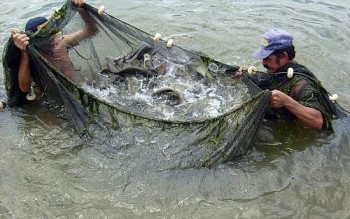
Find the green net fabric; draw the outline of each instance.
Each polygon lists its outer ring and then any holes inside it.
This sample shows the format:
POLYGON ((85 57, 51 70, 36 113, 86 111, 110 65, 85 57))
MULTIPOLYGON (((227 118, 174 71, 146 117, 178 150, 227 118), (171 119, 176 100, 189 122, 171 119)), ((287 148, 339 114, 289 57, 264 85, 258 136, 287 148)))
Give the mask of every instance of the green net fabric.
MULTIPOLYGON (((62 107, 62 113, 72 122, 79 133, 85 137, 95 137, 100 133, 114 131, 123 142, 119 145, 131 144, 136 141, 162 152, 172 166, 189 167, 198 166, 213 167, 241 156, 251 149, 255 135, 267 110, 270 91, 260 89, 246 73, 239 79, 231 76, 239 67, 226 65, 197 52, 189 51, 174 45, 169 45, 169 41, 154 39, 154 35, 149 34, 122 21, 106 13, 99 13, 97 9, 87 4, 79 9, 68 0, 60 10, 55 11, 47 24, 36 33, 27 33, 30 38, 29 52, 31 73, 35 82, 48 97, 54 100, 56 104, 62 107), (62 46, 62 37, 73 36, 73 42, 62 46), (83 30, 87 33, 82 37, 73 34, 83 30), (61 57, 63 53, 68 53, 69 57, 61 57)), ((19 90, 17 76, 20 54, 10 38, 3 54, 5 81, 10 106, 26 101, 19 90)))

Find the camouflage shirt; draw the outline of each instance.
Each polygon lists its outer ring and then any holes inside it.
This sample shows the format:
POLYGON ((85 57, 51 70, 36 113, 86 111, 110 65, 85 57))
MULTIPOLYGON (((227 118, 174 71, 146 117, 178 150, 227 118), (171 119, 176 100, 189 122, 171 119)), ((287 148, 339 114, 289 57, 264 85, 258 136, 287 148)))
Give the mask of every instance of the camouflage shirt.
MULTIPOLYGON (((258 73, 250 77, 261 89, 278 90, 288 95, 301 104, 305 106, 313 108, 318 110, 322 113, 324 121, 323 127, 326 128, 330 120, 328 114, 323 105, 320 90, 321 83, 317 79, 311 71, 306 68, 306 67, 295 62, 284 66, 278 70, 278 73, 274 74, 258 73), (294 72, 293 78, 289 79, 286 74, 289 68, 293 68, 294 72)), ((271 108, 267 111, 266 116, 267 118, 275 120, 291 120, 296 119, 296 116, 284 108, 271 108)))

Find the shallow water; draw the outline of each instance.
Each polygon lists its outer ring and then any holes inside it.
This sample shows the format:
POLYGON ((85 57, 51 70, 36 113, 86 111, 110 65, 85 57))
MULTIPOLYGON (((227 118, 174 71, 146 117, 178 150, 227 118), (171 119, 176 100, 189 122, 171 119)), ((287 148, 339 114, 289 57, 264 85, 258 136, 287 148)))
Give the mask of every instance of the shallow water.
MULTIPOLYGON (((163 162, 167 155, 166 145, 158 150, 165 153, 149 154, 154 150, 142 145, 143 139, 125 140, 122 135, 117 139, 119 147, 101 142, 88 144, 81 141, 70 124, 39 105, 19 112, 8 108, 0 112, 0 217, 5 218, 345 218, 350 217, 350 142, 350 121, 334 121, 335 134, 323 137, 302 132, 281 143, 259 146, 250 154, 235 163, 214 169, 167 169, 163 162)), ((246 64, 259 64, 250 56, 259 43, 261 35, 270 28, 279 27, 287 29, 294 35, 297 52, 297 61, 308 66, 319 78, 330 92, 340 95, 340 105, 350 110, 349 82, 350 70, 349 48, 350 24, 350 1, 313 0, 289 0, 271 1, 260 0, 236 1, 216 0, 194 1, 166 0, 161 1, 105 1, 107 12, 150 33, 160 32, 166 38, 174 38, 175 44, 190 49, 199 50, 225 63, 237 65, 246 64)), ((1 53, 11 27, 23 27, 28 18, 38 14, 46 16, 54 9, 59 8, 63 1, 16 0, 8 3, 0 2, 0 49, 1 53)), ((3 77, 0 73, 0 97, 4 99, 3 77)), ((99 6, 102 1, 89 1, 92 5, 99 6)))

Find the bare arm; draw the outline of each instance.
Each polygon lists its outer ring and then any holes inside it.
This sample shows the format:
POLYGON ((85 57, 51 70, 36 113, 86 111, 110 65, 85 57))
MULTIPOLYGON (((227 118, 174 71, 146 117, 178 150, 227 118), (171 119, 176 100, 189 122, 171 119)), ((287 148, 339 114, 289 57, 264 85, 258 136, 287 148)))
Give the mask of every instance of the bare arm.
POLYGON ((29 61, 29 56, 27 50, 27 46, 29 43, 28 41, 29 39, 26 34, 21 34, 17 33, 12 36, 12 38, 16 47, 20 49, 21 53, 21 57, 19 69, 18 74, 19 89, 23 92, 28 92, 32 80, 30 72, 29 61))
POLYGON ((280 91, 276 90, 273 90, 272 93, 270 101, 270 106, 274 108, 279 108, 284 107, 289 111, 295 115, 301 122, 310 127, 316 129, 321 129, 323 125, 323 119, 322 114, 319 110, 309 107, 304 106, 289 96, 280 91))
MULTIPOLYGON (((85 27, 83 29, 76 32, 72 34, 66 35, 64 38, 67 43, 71 46, 75 46, 79 44, 82 40, 88 37, 95 35, 98 31, 98 29, 95 22, 84 9, 80 8, 77 9, 77 10, 83 19, 85 23, 85 27)), ((81 6, 85 3, 84 2, 83 0, 72 0, 76 5, 81 6)))

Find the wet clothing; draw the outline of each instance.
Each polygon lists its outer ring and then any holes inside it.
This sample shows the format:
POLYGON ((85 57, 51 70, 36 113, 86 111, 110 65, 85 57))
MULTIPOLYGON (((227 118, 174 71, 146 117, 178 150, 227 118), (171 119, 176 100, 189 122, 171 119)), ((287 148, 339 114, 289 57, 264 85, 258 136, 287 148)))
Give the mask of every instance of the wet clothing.
MULTIPOLYGON (((261 89, 278 90, 288 95, 301 104, 307 107, 315 108, 321 112, 323 116, 323 127, 326 128, 330 125, 330 116, 325 108, 320 91, 321 83, 317 79, 313 73, 304 66, 294 62, 284 66, 278 70, 279 73, 274 74, 258 73, 254 75, 249 76, 261 89), (294 76, 290 79, 285 75, 289 68, 293 68, 294 72, 294 76)), ((274 120, 292 120, 296 119, 296 116, 284 108, 270 108, 266 114, 266 118, 274 120)))

